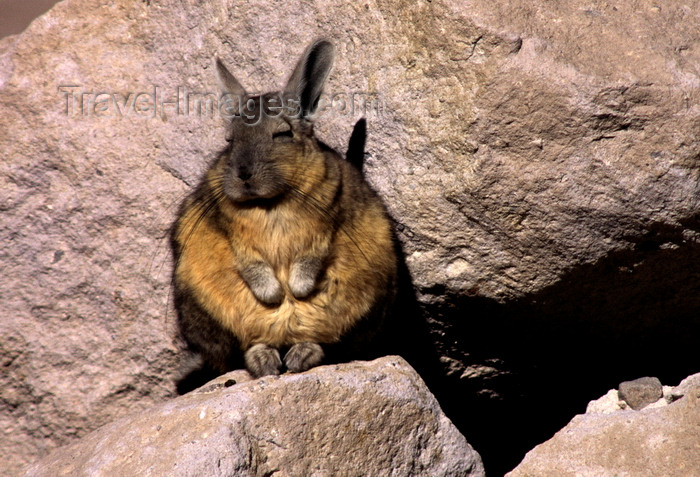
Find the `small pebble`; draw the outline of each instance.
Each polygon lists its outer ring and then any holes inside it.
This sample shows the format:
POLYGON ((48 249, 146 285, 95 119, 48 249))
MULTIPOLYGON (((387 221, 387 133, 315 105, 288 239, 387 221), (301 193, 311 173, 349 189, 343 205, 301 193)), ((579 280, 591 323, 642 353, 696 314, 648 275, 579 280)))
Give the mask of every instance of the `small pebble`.
POLYGON ((644 377, 632 381, 628 381, 620 383, 618 391, 619 398, 623 400, 634 410, 639 410, 650 404, 654 403, 663 397, 663 388, 659 379, 655 377, 644 377))

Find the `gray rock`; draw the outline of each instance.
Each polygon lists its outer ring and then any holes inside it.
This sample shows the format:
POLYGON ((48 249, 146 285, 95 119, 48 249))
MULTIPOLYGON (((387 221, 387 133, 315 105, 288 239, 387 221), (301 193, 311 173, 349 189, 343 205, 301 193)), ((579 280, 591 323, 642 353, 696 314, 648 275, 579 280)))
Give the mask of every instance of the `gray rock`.
POLYGON ((663 476, 690 477, 700 475, 700 453, 696 450, 700 439, 700 387, 693 387, 679 400, 663 407, 646 409, 639 411, 626 410, 607 414, 592 414, 578 415, 565 427, 549 440, 530 451, 522 462, 507 477, 537 476, 542 477, 597 477, 618 475, 629 477, 663 476))
POLYGON ((437 402, 414 370, 401 358, 387 357, 372 362, 320 367, 301 374, 250 380, 243 371, 231 373, 194 392, 110 424, 55 452, 29 468, 25 475, 30 477, 65 475, 77 476, 154 475, 248 476, 265 475, 294 476, 485 476, 480 458, 442 412, 437 402), (236 385, 224 386, 230 380, 237 381, 236 385))
MULTIPOLYGON (((679 399, 692 392, 693 388, 700 388, 700 373, 689 376, 680 382, 678 386, 661 386, 662 392, 662 396, 637 408, 640 409, 647 409, 665 406, 679 399)), ((615 389, 611 389, 605 395, 598 399, 589 402, 586 409, 586 414, 608 414, 631 408, 634 409, 627 401, 622 399, 622 394, 615 389)), ((658 395, 658 390, 661 383, 657 382, 657 378, 641 378, 643 383, 648 380, 648 385, 643 387, 642 392, 648 389, 649 393, 642 396, 635 396, 635 384, 638 380, 620 384, 620 389, 624 388, 626 393, 630 395, 632 400, 649 401, 658 395)))
POLYGON ((634 410, 638 410, 657 401, 663 397, 663 387, 659 379, 655 377, 643 377, 632 381, 627 381, 620 383, 618 390, 619 398, 623 400, 634 410))

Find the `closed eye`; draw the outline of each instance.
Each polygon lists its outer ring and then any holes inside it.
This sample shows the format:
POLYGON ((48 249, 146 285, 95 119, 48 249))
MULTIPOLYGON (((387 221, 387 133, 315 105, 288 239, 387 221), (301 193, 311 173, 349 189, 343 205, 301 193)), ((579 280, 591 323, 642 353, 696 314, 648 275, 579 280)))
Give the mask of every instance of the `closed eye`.
POLYGON ((293 137, 293 133, 291 129, 289 130, 281 131, 273 133, 272 137, 274 138, 272 139, 281 142, 290 142, 293 137))

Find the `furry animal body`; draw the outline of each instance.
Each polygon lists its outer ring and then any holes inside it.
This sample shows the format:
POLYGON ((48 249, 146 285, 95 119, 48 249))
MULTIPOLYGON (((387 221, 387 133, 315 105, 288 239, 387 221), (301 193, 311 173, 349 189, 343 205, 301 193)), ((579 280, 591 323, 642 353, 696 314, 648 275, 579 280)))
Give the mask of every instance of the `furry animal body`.
POLYGON ((218 373, 231 370, 237 355, 243 354, 246 367, 255 376, 303 371, 323 362, 325 347, 347 340, 361 348, 380 328, 395 296, 397 261, 390 221, 382 202, 354 166, 315 138, 311 119, 332 64, 333 48, 327 41, 315 41, 304 51, 283 92, 251 97, 219 60, 216 65, 224 93, 240 99, 245 108, 231 118, 228 128, 228 147, 217 156, 193 193, 184 202, 170 234, 175 263, 173 280, 180 332, 191 349, 218 373))

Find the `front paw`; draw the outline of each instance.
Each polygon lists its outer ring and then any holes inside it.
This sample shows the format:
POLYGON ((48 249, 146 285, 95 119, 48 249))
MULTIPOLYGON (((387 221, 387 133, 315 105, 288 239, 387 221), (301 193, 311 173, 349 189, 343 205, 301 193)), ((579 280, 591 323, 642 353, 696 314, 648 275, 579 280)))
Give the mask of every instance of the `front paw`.
POLYGON ((275 279, 273 280, 251 286, 251 290, 257 299, 264 304, 272 306, 277 306, 281 304, 283 300, 284 294, 283 290, 279 282, 275 279))
POLYGON ((289 289, 295 298, 300 299, 304 298, 310 295, 316 287, 317 281, 322 265, 322 261, 317 258, 307 257, 294 262, 290 268, 289 289))
POLYGON ((247 350, 244 354, 244 358, 246 367, 252 376, 256 378, 271 375, 279 375, 282 364, 278 350, 267 345, 263 344, 256 344, 247 350))
POLYGON ((308 342, 296 343, 291 347, 284 357, 285 364, 289 372, 302 372, 318 365, 324 359, 324 353, 322 348, 318 343, 308 342))
POLYGON ((284 297, 284 292, 281 285, 275 276, 272 268, 264 262, 258 262, 242 269, 241 272, 242 277, 249 287, 253 294, 261 303, 272 306, 277 306, 281 304, 284 297))

